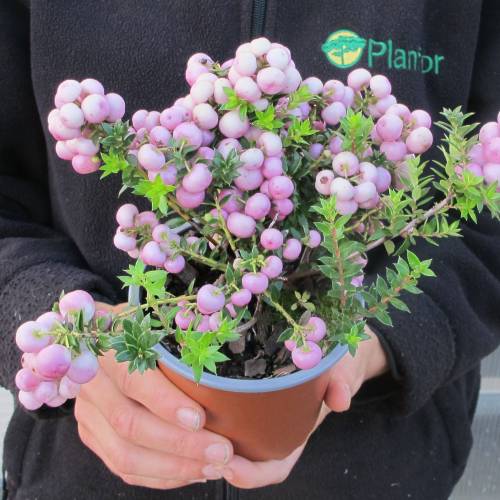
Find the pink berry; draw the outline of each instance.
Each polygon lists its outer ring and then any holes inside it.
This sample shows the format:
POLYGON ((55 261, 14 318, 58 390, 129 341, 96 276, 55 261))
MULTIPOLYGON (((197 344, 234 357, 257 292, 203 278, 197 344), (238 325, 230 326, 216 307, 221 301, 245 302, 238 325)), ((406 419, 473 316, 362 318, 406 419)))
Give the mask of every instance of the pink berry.
POLYGON ((205 80, 197 80, 191 88, 190 95, 195 105, 201 103, 205 103, 213 97, 214 89, 214 85, 212 82, 205 80))
POLYGON ((267 289, 269 285, 269 279, 264 273, 260 272, 256 272, 254 273, 247 273, 243 275, 242 280, 242 286, 253 294, 258 295, 264 293, 267 289))
POLYGON ((92 123, 100 123, 104 121, 110 112, 110 108, 107 100, 103 95, 95 94, 91 94, 84 98, 81 105, 81 109, 84 115, 87 122, 92 123))
POLYGON ((193 121, 200 129, 204 130, 208 130, 212 129, 216 127, 218 123, 218 117, 217 113, 212 106, 206 103, 200 103, 195 106, 193 110, 193 121))
POLYGON ((238 79, 234 86, 234 90, 237 96, 242 99, 248 101, 252 103, 259 100, 261 97, 261 92, 258 86, 253 79, 248 76, 244 76, 238 79))
POLYGON ((332 126, 337 125, 346 114, 347 111, 345 105, 341 102, 333 102, 323 109, 321 113, 322 118, 327 124, 332 126))
POLYGON ((155 241, 149 241, 142 249, 140 254, 141 258, 145 264, 158 267, 163 267, 166 258, 166 254, 162 250, 159 244, 155 241))
POLYGON ((483 168, 484 178, 487 184, 491 184, 495 182, 497 182, 497 184, 500 184, 500 164, 490 163, 486 163, 483 168))
POLYGON ((318 365, 322 358, 322 351, 320 347, 315 343, 311 341, 306 341, 306 345, 301 347, 296 347, 292 352, 292 360, 295 365, 300 369, 305 370, 310 369, 318 365))
POLYGON ((182 183, 183 188, 187 191, 191 193, 198 193, 201 191, 203 191, 209 187, 212 181, 212 175, 205 164, 199 163, 194 165, 189 173, 183 178, 182 183))
POLYGON ((359 160, 352 152, 344 151, 335 156, 332 162, 332 167, 334 171, 339 175, 346 176, 351 176, 357 174, 359 171, 359 160))
POLYGON ((274 133, 270 132, 263 132, 259 137, 257 144, 263 149, 265 156, 277 156, 281 154, 283 148, 282 143, 280 136, 274 133))
POLYGON ((273 67, 277 68, 281 70, 285 70, 290 62, 290 54, 283 48, 271 48, 266 55, 266 59, 269 65, 273 67))
POLYGON ((248 289, 244 288, 234 293, 231 296, 231 303, 238 307, 243 307, 247 305, 248 305, 252 298, 252 294, 248 289))
POLYGON ((65 376, 76 383, 81 384, 87 383, 95 377, 99 368, 99 364, 95 355, 90 350, 85 350, 71 361, 71 365, 65 376))
POLYGON ((213 285, 208 284, 202 286, 199 290, 197 294, 197 305, 199 310, 204 314, 211 314, 219 311, 223 309, 225 302, 225 298, 224 294, 220 289, 213 285))
POLYGON ((220 118, 219 123, 219 130, 225 137, 238 139, 243 136, 248 130, 250 125, 248 118, 241 119, 240 115, 238 110, 234 110, 227 112, 220 118))
POLYGON ((386 114, 394 114, 398 116, 406 123, 410 122, 411 117, 411 113, 409 109, 406 105, 399 103, 397 103, 392 105, 387 109, 386 114))
POLYGON ((291 238, 286 241, 283 251, 283 259, 290 261, 294 261, 298 259, 301 253, 302 249, 302 245, 298 239, 291 238))
POLYGON ((250 42, 250 50, 255 56, 260 57, 266 54, 271 48, 271 43, 268 39, 264 37, 259 38, 255 39, 250 42))
POLYGON ((285 199, 273 200, 273 211, 279 214, 278 220, 282 220, 288 216, 289 214, 293 212, 294 206, 293 202, 290 199, 286 198, 285 199))
POLYGON ((28 321, 19 326, 16 332, 16 344, 24 353, 36 353, 38 352, 47 346, 52 342, 52 338, 48 333, 47 329, 40 324, 34 321, 28 321))
POLYGON ((185 260, 183 256, 182 255, 178 255, 175 257, 166 259, 164 266, 167 271, 173 274, 177 274, 181 272, 185 267, 185 260))
POLYGON ((289 177, 283 176, 275 176, 269 180, 269 185, 268 189, 271 196, 274 200, 278 200, 288 198, 293 194, 294 190, 294 185, 292 181, 289 177))
POLYGON ((272 67, 268 67, 260 70, 257 74, 257 83, 262 92, 266 94, 274 95, 282 91, 286 84, 286 77, 284 72, 277 68, 272 67))
POLYGON ((162 152, 157 149, 153 144, 144 144, 139 148, 138 155, 138 160, 140 165, 147 170, 158 170, 162 168, 165 163, 165 158, 162 152))
POLYGON ((327 80, 323 86, 322 90, 322 94, 328 103, 337 102, 341 102, 344 97, 346 89, 345 85, 339 80, 327 80))
POLYGON ((221 208, 222 208, 229 214, 241 210, 243 207, 243 205, 239 199, 242 194, 240 190, 234 189, 223 189, 220 193, 218 200, 221 204, 221 208))
POLYGON ((38 400, 33 392, 29 392, 21 390, 18 395, 18 398, 20 402, 27 410, 32 411, 39 409, 42 405, 44 403, 38 400))
POLYGON ((95 303, 93 298, 88 292, 81 290, 75 290, 64 295, 59 302, 59 309, 62 316, 66 318, 82 311, 83 319, 85 323, 91 320, 95 312, 95 303))
POLYGON ((78 137, 67 142, 68 147, 75 153, 80 155, 93 156, 98 154, 99 150, 99 145, 94 143, 91 139, 89 139, 82 137, 78 137))
POLYGON ((235 59, 233 64, 239 74, 243 76, 250 76, 254 74, 257 68, 257 60, 254 54, 250 52, 243 52, 238 55, 235 59))
POLYGON ((393 141, 391 142, 382 142, 380 149, 381 152, 384 153, 387 159, 394 162, 402 161, 408 153, 407 144, 401 141, 393 141))
POLYGON ((307 332, 308 332, 306 336, 307 340, 312 341, 317 343, 325 337, 326 333, 326 325, 324 321, 320 318, 316 316, 311 316, 309 320, 305 325, 307 332))
POLYGON ((148 111, 143 109, 135 112, 132 116, 132 124, 135 130, 137 131, 145 126, 145 121, 148 115, 148 111))
POLYGON ((336 177, 332 182, 330 188, 330 194, 336 196, 337 201, 346 201, 351 200, 354 196, 355 190, 351 183, 346 179, 342 177, 336 177))
POLYGON ((65 80, 58 86, 56 94, 63 103, 70 103, 75 101, 79 98, 82 91, 82 86, 78 81, 74 80, 65 80))
POLYGON ((48 312, 44 313, 37 318, 35 321, 48 331, 50 331, 64 322, 62 315, 58 313, 53 311, 48 312))
POLYGON ((59 158, 64 160, 68 160, 71 161, 75 155, 75 154, 67 145, 67 141, 57 141, 55 148, 56 153, 59 158))
POLYGON ((72 399, 77 397, 79 393, 81 386, 66 376, 61 379, 59 386, 59 395, 67 399, 72 399))
POLYGON ((195 314, 190 310, 181 309, 176 313, 175 320, 176 324, 180 329, 185 330, 189 328, 189 327, 195 319, 195 314))
POLYGON ((359 207, 358 203, 353 200, 341 201, 343 200, 336 200, 336 208, 340 215, 351 215, 355 213, 358 209, 359 207))
POLYGON ((276 157, 269 157, 265 159, 263 164, 262 173, 266 179, 270 179, 274 177, 283 175, 283 171, 282 160, 276 157))
POLYGON ((128 203, 121 206, 118 210, 116 214, 116 220, 122 228, 130 228, 134 227, 135 222, 135 218, 139 212, 136 206, 132 204, 128 203))
POLYGON ((158 125, 152 128, 149 134, 150 140, 153 145, 158 146, 166 146, 169 142, 171 138, 171 134, 170 134, 169 130, 164 127, 158 125))
POLYGON ((283 236, 281 232, 277 229, 273 228, 268 228, 261 232, 260 242, 263 247, 268 250, 275 250, 279 248, 283 245, 283 236))
POLYGON ((484 157, 486 162, 491 163, 500 163, 500 137, 496 137, 487 141, 483 146, 484 157))
POLYGON ((58 396, 58 387, 55 381, 42 381, 35 389, 33 392, 34 397, 39 401, 46 403, 51 400, 58 396))
POLYGON ((93 173, 99 170, 100 164, 101 164, 100 159, 96 156, 90 156, 77 154, 72 159, 72 166, 74 170, 78 173, 83 175, 93 173))
POLYGON ((261 193, 256 193, 247 200, 245 207, 245 214, 257 220, 263 219, 267 216, 271 209, 271 202, 267 196, 261 193))
POLYGON ((283 269, 283 263, 281 259, 275 255, 271 255, 266 258, 264 262, 264 266, 262 267, 261 272, 267 276, 268 278, 273 279, 277 277, 282 273, 283 269))
POLYGON ((321 234, 316 230, 310 230, 309 232, 307 246, 311 248, 315 248, 319 246, 321 244, 322 238, 321 234))
POLYGON ((372 163, 366 162, 361 162, 360 165, 360 171, 361 177, 363 181, 374 182, 376 182, 377 176, 377 171, 376 167, 372 163))
POLYGON ((177 168, 173 165, 168 165, 159 170, 152 171, 152 170, 148 171, 148 176, 149 180, 153 180, 159 176, 165 185, 175 185, 177 178, 177 168))
POLYGON ((205 198, 205 192, 203 191, 195 193, 191 193, 186 190, 182 187, 178 187, 176 190, 176 199, 180 206, 184 208, 191 209, 196 208, 202 204, 205 198))
POLYGON ((376 125, 377 131, 382 140, 387 142, 394 141, 398 140, 402 133, 404 124, 401 118, 394 114, 388 114, 384 115, 378 120, 376 125))
POLYGON ((125 113, 125 102, 123 98, 119 95, 115 93, 108 93, 105 97, 108 104, 109 110, 106 120, 112 123, 116 122, 122 119, 125 113))
POLYGON ((349 72, 347 80, 348 84, 353 90, 358 91, 369 84, 372 77, 369 71, 363 68, 359 68, 349 72))
POLYGON ((375 197, 377 193, 377 189, 375 184, 371 182, 367 181, 360 184, 354 187, 354 200, 358 203, 364 203, 375 197))
POLYGON ((411 121, 415 128, 421 127, 430 128, 432 124, 432 119, 428 112, 424 110, 416 109, 411 114, 411 121))
POLYGON ((239 238, 248 238, 252 236, 255 232, 256 224, 255 220, 247 215, 242 214, 237 212, 233 212, 228 215, 227 224, 228 230, 235 236, 239 238))
POLYGON ((254 170, 247 170, 243 167, 239 167, 237 170, 240 175, 234 179, 234 183, 240 190, 245 191, 251 191, 259 188, 262 183, 264 179, 260 169, 254 170))
POLYGON ((417 154, 421 154, 428 150, 431 146, 433 142, 433 137, 432 133, 428 128, 424 127, 418 127, 410 133, 406 141, 406 145, 408 149, 411 153, 417 154))
POLYGON ((104 88, 102 84, 97 80, 92 78, 88 78, 81 81, 81 93, 83 97, 92 94, 104 95, 104 88))
POLYGON ((494 138, 499 137, 500 133, 500 128, 497 122, 486 122, 481 128, 479 132, 479 138, 480 142, 484 143, 494 138))
POLYGON ((60 378, 68 372, 71 364, 71 354, 68 348, 59 344, 53 344, 44 348, 38 353, 35 362, 35 367, 36 373, 45 378, 52 380, 60 378))
POLYGON ((217 145, 217 151, 220 152, 225 160, 233 150, 237 152, 241 151, 242 147, 238 140, 231 138, 227 138, 220 141, 217 145))
POLYGON ((32 391, 40 384, 41 380, 30 370, 26 368, 22 368, 22 369, 18 371, 16 375, 15 380, 16 387, 20 390, 28 392, 32 391))
POLYGON ((290 351, 292 351, 297 347, 297 343, 293 340, 291 339, 287 339, 284 343, 285 347, 290 351))
POLYGON ((176 127, 173 131, 173 138, 177 141, 185 141, 189 145, 195 148, 199 148, 201 146, 203 138, 201 130, 197 127, 195 123, 191 122, 183 122, 176 127))
POLYGON ((65 103, 60 109, 60 118, 62 122, 66 127, 71 128, 78 128, 82 127, 85 121, 84 113, 82 111, 79 106, 73 103, 65 103))
POLYGON ((320 95, 323 89, 323 84, 321 80, 318 78, 313 76, 307 78, 303 81, 303 85, 307 86, 309 89, 310 93, 314 95, 320 95))
POLYGON ((326 195, 330 195, 331 184, 334 179, 334 175, 333 171, 329 170, 321 170, 316 176, 315 183, 315 187, 317 191, 321 194, 326 195))
POLYGON ((154 212, 149 211, 145 211, 138 214, 135 219, 135 225, 138 227, 144 226, 148 226, 152 228, 156 227, 159 223, 157 218, 154 212))
POLYGON ((240 154, 240 160, 243 164, 243 167, 247 170, 254 170, 258 169, 263 165, 264 161, 264 155, 260 149, 255 148, 251 148, 244 151, 240 154))
POLYGON ((384 98, 391 94, 392 87, 390 82, 388 78, 383 75, 376 75, 371 78, 369 83, 370 89, 376 98, 377 97, 379 99, 384 98))
POLYGON ((211 314, 209 318, 209 327, 210 331, 216 331, 219 329, 221 322, 221 315, 220 311, 215 313, 211 314))
MULTIPOLYGON (((160 115, 160 122, 161 126, 166 127, 169 131, 173 131, 181 122, 185 121, 185 109, 179 106, 174 106, 164 110, 160 115)), ((135 129, 136 128, 134 124, 135 129)))

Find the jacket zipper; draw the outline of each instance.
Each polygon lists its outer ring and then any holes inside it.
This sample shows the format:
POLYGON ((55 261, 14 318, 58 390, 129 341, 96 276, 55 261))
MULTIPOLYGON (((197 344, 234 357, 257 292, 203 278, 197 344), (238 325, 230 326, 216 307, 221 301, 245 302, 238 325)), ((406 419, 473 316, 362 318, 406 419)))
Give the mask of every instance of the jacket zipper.
MULTIPOLYGON (((253 0, 251 20, 251 39, 257 38, 263 34, 265 23, 267 0, 253 0)), ((225 487, 223 496, 224 500, 238 500, 239 496, 237 489, 233 487, 228 483, 224 481, 225 487)))
POLYGON ((251 38, 253 39, 257 37, 262 35, 264 30, 266 10, 266 6, 267 0, 253 0, 252 14, 251 25, 251 38))

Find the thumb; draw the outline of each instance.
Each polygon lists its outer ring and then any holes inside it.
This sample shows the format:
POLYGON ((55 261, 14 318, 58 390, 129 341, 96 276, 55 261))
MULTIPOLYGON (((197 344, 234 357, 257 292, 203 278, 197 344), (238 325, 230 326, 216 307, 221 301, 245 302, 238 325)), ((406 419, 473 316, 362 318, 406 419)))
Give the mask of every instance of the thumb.
POLYGON ((334 412, 342 412, 347 411, 350 407, 352 395, 350 385, 340 377, 335 377, 334 374, 330 382, 325 397, 325 404, 334 412))

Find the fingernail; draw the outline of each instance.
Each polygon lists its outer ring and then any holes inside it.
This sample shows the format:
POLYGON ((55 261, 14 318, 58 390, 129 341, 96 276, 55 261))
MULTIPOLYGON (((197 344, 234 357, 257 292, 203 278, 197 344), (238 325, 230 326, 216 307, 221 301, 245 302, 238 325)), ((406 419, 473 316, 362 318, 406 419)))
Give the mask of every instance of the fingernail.
POLYGON ((227 444, 221 443, 216 443, 209 446, 205 449, 205 456, 208 462, 211 462, 216 464, 225 465, 229 460, 229 456, 230 450, 227 444))
POLYGON ((188 483, 192 484, 195 483, 206 483, 208 479, 204 478, 202 479, 189 480, 188 483))
POLYGON ((181 408, 177 410, 176 415, 178 420, 182 425, 190 430, 196 431, 200 428, 201 416, 198 411, 194 410, 190 408, 181 408))
POLYGON ((223 472, 215 467, 215 466, 211 465, 207 465, 202 469, 202 473, 204 474, 207 479, 215 480, 220 479, 223 477, 222 473, 223 472))

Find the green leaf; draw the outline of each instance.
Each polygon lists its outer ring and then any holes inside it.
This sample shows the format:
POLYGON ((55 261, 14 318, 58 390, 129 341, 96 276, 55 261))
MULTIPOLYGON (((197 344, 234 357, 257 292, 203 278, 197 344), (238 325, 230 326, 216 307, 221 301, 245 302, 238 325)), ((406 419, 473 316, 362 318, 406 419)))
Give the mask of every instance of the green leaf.
POLYGON ((110 152, 109 154, 101 153, 102 164, 100 168, 102 172, 101 179, 113 174, 119 173, 126 170, 129 166, 128 161, 121 155, 117 153, 110 152))
POLYGON ((256 119, 252 123, 253 126, 263 130, 271 131, 273 132, 284 126, 284 122, 276 117, 275 109, 273 104, 269 104, 267 108, 263 111, 255 110, 256 119))
POLYGON ((134 194, 147 197, 151 203, 152 209, 155 210, 160 209, 162 213, 166 213, 168 209, 168 204, 166 198, 167 194, 175 190, 175 186, 171 185, 165 185, 160 175, 158 175, 152 181, 144 179, 137 184, 134 189, 134 194))

